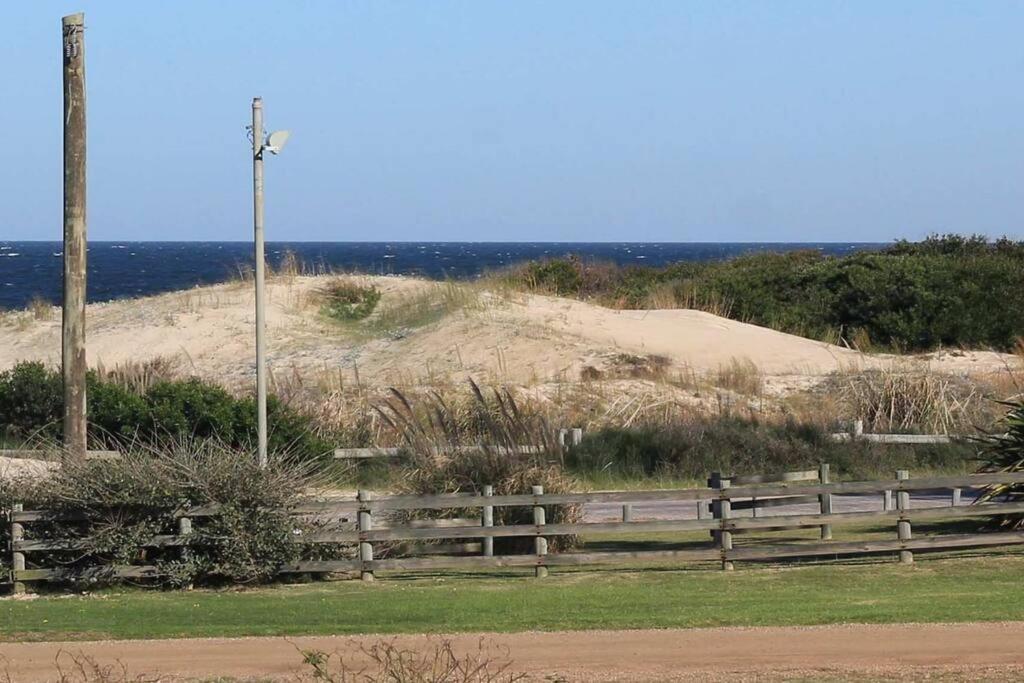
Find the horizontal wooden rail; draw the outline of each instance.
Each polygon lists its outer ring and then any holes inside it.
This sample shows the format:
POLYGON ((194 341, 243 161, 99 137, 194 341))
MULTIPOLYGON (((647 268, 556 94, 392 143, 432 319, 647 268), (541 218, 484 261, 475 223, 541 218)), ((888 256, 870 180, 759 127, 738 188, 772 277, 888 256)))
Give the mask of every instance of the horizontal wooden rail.
MULTIPOLYGON (((346 460, 362 460, 399 457, 409 452, 407 447, 370 447, 368 448, 356 448, 334 449, 333 459, 346 460)), ((537 446, 518 446, 511 448, 500 446, 464 445, 438 449, 441 452, 470 453, 487 449, 501 454, 518 455, 529 455, 545 453, 544 449, 537 446)))
POLYGON ((863 441, 890 444, 944 444, 966 439, 967 438, 949 435, 931 434, 880 434, 866 433, 858 435, 853 435, 849 433, 834 433, 829 436, 834 441, 840 442, 855 441, 863 441))
POLYGON ((526 524, 491 527, 465 526, 430 528, 415 528, 405 527, 377 528, 367 531, 319 531, 298 537, 305 543, 354 543, 360 541, 380 542, 410 540, 422 540, 581 535, 624 532, 645 533, 726 529, 730 530, 758 530, 804 528, 829 524, 838 525, 864 522, 906 519, 960 518, 1005 515, 1024 513, 1024 502, 1011 502, 956 507, 944 507, 903 510, 774 516, 700 520, 676 520, 633 522, 596 522, 534 525, 526 524))
POLYGON ((723 479, 727 479, 732 486, 736 486, 752 484, 787 482, 812 481, 818 481, 820 471, 816 470, 797 471, 771 474, 721 476, 723 479))

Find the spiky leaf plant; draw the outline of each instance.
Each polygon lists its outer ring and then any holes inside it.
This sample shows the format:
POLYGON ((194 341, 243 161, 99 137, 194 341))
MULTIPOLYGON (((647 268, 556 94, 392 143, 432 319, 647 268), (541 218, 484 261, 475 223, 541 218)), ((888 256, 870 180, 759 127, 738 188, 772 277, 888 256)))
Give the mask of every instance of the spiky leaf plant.
MULTIPOLYGON (((1003 420, 1005 429, 1003 433, 980 438, 981 449, 979 454, 982 461, 979 471, 986 473, 1017 472, 1024 471, 1024 398, 1004 403, 1009 408, 1003 420)), ((1024 484, 1015 484, 996 484, 985 487, 977 499, 976 503, 993 502, 1024 502, 1024 484)), ((997 517, 994 522, 997 526, 1005 528, 1024 528, 1024 515, 997 517)))

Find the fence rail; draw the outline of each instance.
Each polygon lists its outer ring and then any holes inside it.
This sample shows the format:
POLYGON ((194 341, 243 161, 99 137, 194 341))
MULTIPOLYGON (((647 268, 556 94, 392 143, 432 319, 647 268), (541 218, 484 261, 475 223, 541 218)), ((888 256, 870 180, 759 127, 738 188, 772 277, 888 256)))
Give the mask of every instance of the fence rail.
MULTIPOLYGON (((901 470, 894 479, 830 483, 827 465, 818 470, 774 475, 712 476, 713 486, 690 489, 547 494, 538 486, 529 494, 508 495, 462 494, 375 497, 362 490, 355 500, 305 501, 290 511, 295 516, 331 522, 326 528, 295 535, 296 542, 307 544, 341 544, 353 547, 353 558, 299 561, 281 568, 281 573, 357 572, 366 580, 373 580, 375 571, 456 568, 532 567, 542 577, 549 567, 658 561, 718 562, 727 570, 737 561, 897 553, 902 562, 913 562, 913 552, 1024 544, 1024 531, 939 535, 913 538, 910 525, 919 521, 1024 514, 1024 501, 958 505, 960 489, 1024 483, 1024 472, 913 478, 901 470), (711 531, 715 539, 697 547, 672 550, 549 553, 548 539, 563 536, 711 531), (548 511, 558 506, 590 503, 623 503, 623 522, 547 523, 548 511), (714 517, 691 519, 632 521, 632 503, 697 501, 701 510, 710 501, 714 517), (832 495, 896 492, 897 508, 863 512, 832 512, 832 495), (780 543, 770 542, 733 547, 733 534, 820 527, 821 542, 780 543), (448 541, 450 549, 473 550, 481 555, 382 557, 383 544, 448 541), (893 526, 895 538, 864 541, 830 541, 834 526, 872 522, 893 526), (396 522, 387 515, 415 510, 462 510, 480 509, 480 517, 396 522), (911 508, 911 493, 937 489, 953 490, 949 507, 911 508), (532 538, 533 553, 518 555, 494 555, 494 538, 532 538), (532 523, 495 524, 494 510, 505 506, 532 509, 532 523), (818 513, 757 515, 759 509, 817 502, 818 513), (735 511, 749 509, 754 516, 736 518, 735 511)), ((26 539, 25 526, 38 522, 82 519, 79 515, 15 508, 6 513, 10 525, 11 581, 17 591, 30 581, 60 580, 71 575, 64 567, 27 567, 31 553, 78 550, 88 546, 84 539, 26 539)), ((180 533, 155 535, 140 545, 147 547, 178 548, 185 554, 193 540, 191 524, 218 513, 215 506, 174 511, 180 533)), ((155 566, 118 565, 89 569, 97 577, 147 578, 155 576, 155 566)))

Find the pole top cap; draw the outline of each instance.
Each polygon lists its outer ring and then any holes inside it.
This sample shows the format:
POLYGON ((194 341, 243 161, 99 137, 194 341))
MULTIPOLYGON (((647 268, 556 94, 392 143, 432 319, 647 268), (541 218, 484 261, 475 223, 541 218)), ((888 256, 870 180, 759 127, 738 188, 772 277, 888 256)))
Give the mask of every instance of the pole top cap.
POLYGON ((62 17, 62 25, 66 26, 71 25, 84 25, 84 13, 82 12, 73 14, 62 17))

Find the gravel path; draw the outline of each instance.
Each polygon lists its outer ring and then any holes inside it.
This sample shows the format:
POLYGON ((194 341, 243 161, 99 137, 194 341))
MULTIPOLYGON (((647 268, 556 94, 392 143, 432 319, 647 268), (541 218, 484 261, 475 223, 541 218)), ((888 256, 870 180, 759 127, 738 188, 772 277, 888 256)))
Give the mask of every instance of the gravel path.
MULTIPOLYGON (((871 680, 1024 680, 1024 623, 992 623, 988 624, 870 625, 804 627, 610 631, 498 634, 464 634, 447 637, 458 653, 476 652, 482 640, 497 660, 511 660, 513 669, 528 674, 533 681, 662 681, 685 680, 842 680, 869 675, 871 680)), ((294 680, 300 671, 301 649, 340 653, 357 671, 368 664, 360 650, 381 640, 374 636, 360 636, 39 643, 0 643, 0 675, 5 667, 12 682, 58 680, 57 657, 62 657, 66 672, 73 656, 87 655, 100 665, 122 664, 131 679, 222 677, 294 680)), ((443 638, 412 635, 386 639, 400 647, 429 653, 443 638)))

